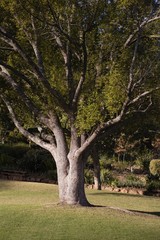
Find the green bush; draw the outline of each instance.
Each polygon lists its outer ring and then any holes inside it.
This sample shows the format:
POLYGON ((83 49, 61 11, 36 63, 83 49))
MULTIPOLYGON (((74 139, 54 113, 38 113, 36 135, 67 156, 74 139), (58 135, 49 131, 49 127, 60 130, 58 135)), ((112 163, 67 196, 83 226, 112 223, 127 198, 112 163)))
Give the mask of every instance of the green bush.
POLYGON ((137 177, 133 174, 131 174, 125 177, 125 178, 121 180, 122 179, 115 179, 115 180, 111 182, 111 186, 122 188, 120 187, 127 187, 140 188, 144 188, 146 186, 146 182, 143 181, 137 177))
POLYGON ((153 153, 147 150, 146 149, 143 153, 139 154, 135 161, 135 164, 140 167, 143 171, 147 171, 148 173, 149 169, 149 166, 150 162, 153 157, 153 153))
POLYGON ((116 170, 121 172, 125 170, 126 170, 129 165, 130 164, 126 161, 122 161, 124 162, 120 161, 118 162, 114 162, 112 165, 116 170))
POLYGON ((126 180, 120 181, 120 179, 117 183, 117 187, 125 187, 140 188, 144 188, 145 187, 145 183, 143 181, 139 180, 138 181, 126 180))
POLYGON ((155 159, 151 160, 149 167, 150 173, 154 176, 159 176, 160 178, 160 159, 155 159))
POLYGON ((93 184, 94 182, 94 177, 93 170, 89 169, 85 169, 84 171, 84 175, 85 183, 88 184, 93 184))
POLYGON ((57 170, 56 169, 54 170, 48 170, 47 175, 46 173, 47 178, 49 178, 51 180, 57 181, 57 170))
POLYGON ((43 149, 39 148, 30 148, 27 144, 21 143, 12 145, 1 144, 0 147, 0 169, 3 170, 20 170, 29 172, 40 173, 44 173, 48 171, 49 170, 55 170, 56 168, 55 162, 54 162, 53 158, 49 152, 43 149))
POLYGON ((139 179, 135 174, 134 174, 130 174, 126 176, 126 180, 129 181, 135 182, 140 180, 139 179))
POLYGON ((41 172, 46 172, 49 170, 55 170, 56 168, 55 164, 52 157, 50 153, 42 149, 30 149, 23 157, 23 158, 18 161, 18 165, 20 169, 30 172, 36 172, 34 173, 41 172))
POLYGON ((158 180, 152 180, 148 182, 147 187, 147 191, 150 192, 160 190, 160 181, 158 180))
POLYGON ((104 155, 101 155, 99 160, 101 169, 105 168, 106 169, 111 169, 112 167, 112 163, 116 160, 113 158, 108 157, 105 153, 104 155))
POLYGON ((19 144, 10 145, 6 144, 1 144, 0 147, 0 154, 6 154, 11 156, 15 158, 20 158, 30 149, 28 145, 26 144, 19 143, 19 144))
POLYGON ((101 169, 100 175, 101 177, 101 183, 104 184, 110 185, 115 179, 113 176, 113 174, 107 169, 103 169, 105 168, 101 169))
POLYGON ((9 170, 14 169, 15 163, 15 158, 7 154, 3 153, 1 153, 0 156, 0 170, 1 170, 11 169, 9 170))

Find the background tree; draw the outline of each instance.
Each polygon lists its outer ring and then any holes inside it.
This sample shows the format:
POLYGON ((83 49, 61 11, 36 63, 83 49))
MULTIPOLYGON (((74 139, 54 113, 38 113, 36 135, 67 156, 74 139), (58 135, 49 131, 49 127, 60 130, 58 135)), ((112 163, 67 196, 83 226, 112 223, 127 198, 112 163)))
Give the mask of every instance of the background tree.
POLYGON ((78 1, 70 0, 52 1, 46 0, 29 2, 16 0, 11 2, 7 0, 2 0, 0 4, 1 15, 0 36, 0 72, 2 88, 1 97, 6 105, 14 124, 24 136, 51 153, 56 163, 58 178, 60 203, 89 205, 85 195, 84 186, 84 167, 88 153, 101 134, 113 131, 115 126, 119 124, 125 119, 132 118, 135 112, 146 112, 152 104, 152 94, 159 89, 158 75, 159 71, 159 54, 158 50, 159 44, 158 37, 153 37, 157 32, 157 22, 160 18, 159 13, 159 6, 145 1, 102 1, 95 0, 91 1, 78 1), (47 134, 40 136, 32 134, 27 130, 28 126, 35 124, 47 129, 47 134))

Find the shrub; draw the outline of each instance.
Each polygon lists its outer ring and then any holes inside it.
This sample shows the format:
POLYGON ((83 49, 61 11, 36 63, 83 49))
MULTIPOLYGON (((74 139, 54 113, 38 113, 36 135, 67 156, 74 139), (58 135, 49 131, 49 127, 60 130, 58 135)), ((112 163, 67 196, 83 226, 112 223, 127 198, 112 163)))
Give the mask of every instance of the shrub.
POLYGON ((129 174, 131 175, 127 175, 125 178, 121 179, 114 179, 116 180, 112 181, 111 186, 122 188, 120 187, 127 187, 140 188, 144 188, 146 186, 146 182, 143 181, 137 177, 133 174, 129 174))
POLYGON ((47 175, 47 177, 51 180, 57 181, 57 173, 56 169, 54 170, 48 170, 47 175))
POLYGON ((160 178, 160 159, 155 159, 151 160, 149 167, 150 173, 154 176, 159 176, 160 178))
POLYGON ((122 171, 126 170, 129 165, 130 164, 126 161, 121 162, 123 161, 118 161, 120 162, 115 162, 112 164, 113 166, 116 170, 121 172, 122 171))
POLYGON ((112 167, 112 161, 113 163, 115 159, 114 158, 110 158, 105 154, 103 155, 101 155, 99 160, 101 169, 105 168, 106 169, 111 169, 112 167))
POLYGON ((0 170, 4 170, 8 169, 12 170, 10 169, 15 169, 15 158, 7 154, 3 153, 1 153, 0 158, 0 170))
POLYGON ((1 144, 0 147, 0 169, 3 170, 20 170, 20 168, 18 164, 19 160, 19 159, 23 158, 23 155, 30 149, 28 145, 23 143, 24 144, 21 143, 12 145, 5 144, 1 144))
POLYGON ((140 167, 142 167, 140 168, 144 171, 149 171, 149 165, 151 160, 153 156, 152 152, 151 152, 147 150, 144 151, 144 152, 139 155, 138 156, 135 161, 135 164, 140 167))
POLYGON ((147 187, 147 191, 150 192, 160 190, 160 181, 158 180, 150 180, 152 181, 148 182, 147 187))
POLYGON ((93 184, 94 182, 94 177, 93 170, 89 169, 85 169, 84 171, 84 175, 85 183, 88 184, 93 184))
POLYGON ((30 148, 27 144, 22 143, 18 143, 18 144, 11 145, 3 144, 0 145, 0 169, 3 170, 20 170, 29 172, 40 173, 44 173, 48 171, 49 170, 54 170, 56 169, 56 165, 53 159, 53 158, 49 152, 43 149, 35 147, 34 148, 30 148))
POLYGON ((139 181, 139 179, 136 175, 132 174, 130 174, 126 176, 126 180, 129 181, 135 182, 139 181))
POLYGON ((107 169, 101 169, 101 174, 100 172, 101 178, 101 183, 104 184, 110 185, 112 181, 113 182, 115 180, 111 172, 107 169))
POLYGON ((135 181, 130 180, 126 180, 120 181, 120 179, 117 183, 117 187, 127 187, 140 188, 144 188, 145 187, 145 183, 143 181, 139 180, 135 181))
POLYGON ((49 170, 55 170, 56 168, 55 164, 52 157, 50 153, 42 149, 30 149, 23 157, 23 158, 18 161, 18 164, 20 169, 23 170, 30 172, 46 172, 49 170))
POLYGON ((2 154, 6 154, 11 156, 15 158, 20 158, 30 149, 28 145, 26 144, 19 143, 19 144, 10 145, 6 144, 1 144, 0 147, 0 153, 2 154))

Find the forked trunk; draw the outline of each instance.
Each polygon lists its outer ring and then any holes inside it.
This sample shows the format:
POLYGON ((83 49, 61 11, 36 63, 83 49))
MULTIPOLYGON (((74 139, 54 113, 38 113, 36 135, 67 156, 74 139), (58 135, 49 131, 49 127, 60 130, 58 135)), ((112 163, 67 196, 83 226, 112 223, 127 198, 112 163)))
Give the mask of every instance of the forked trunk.
POLYGON ((84 186, 84 164, 82 160, 73 158, 68 161, 68 165, 67 167, 64 163, 63 159, 58 159, 56 160, 57 168, 58 181, 59 193, 59 199, 61 204, 76 205, 86 206, 90 206, 91 205, 88 201, 86 197, 84 186))
POLYGON ((67 204, 74 204, 72 205, 78 204, 84 206, 88 206, 90 205, 86 198, 84 186, 84 162, 78 159, 71 159, 68 173, 67 180, 68 185, 67 187, 67 191, 66 200, 67 204))

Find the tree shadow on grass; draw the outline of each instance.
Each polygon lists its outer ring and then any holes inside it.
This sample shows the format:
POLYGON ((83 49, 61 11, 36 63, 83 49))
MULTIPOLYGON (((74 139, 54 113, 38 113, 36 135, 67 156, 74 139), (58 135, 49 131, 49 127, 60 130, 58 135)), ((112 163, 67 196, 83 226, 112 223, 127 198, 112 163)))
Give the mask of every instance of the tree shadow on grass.
POLYGON ((160 212, 149 212, 145 211, 133 210, 128 210, 130 211, 137 214, 149 215, 153 215, 159 217, 160 217, 160 212))
MULTIPOLYGON (((98 205, 94 205, 94 207, 102 207, 115 210, 131 214, 136 215, 150 217, 157 216, 155 217, 160 217, 160 212, 156 212, 142 211, 137 210, 123 209, 116 207, 104 206, 98 205)), ((151 196, 130 194, 120 193, 113 192, 115 193, 109 192, 95 192, 93 193, 88 193, 88 195, 96 195, 94 196, 101 195, 113 195, 115 196, 116 194, 116 197, 125 196, 128 198, 132 197, 137 198, 142 197, 153 198, 151 199, 156 198, 158 197, 151 196)))
POLYGON ((159 219, 160 215, 160 212, 154 212, 144 211, 134 210, 126 209, 115 207, 108 206, 98 205, 92 205, 92 207, 104 208, 113 210, 121 212, 128 214, 139 215, 137 216, 152 217, 158 217, 159 219))

